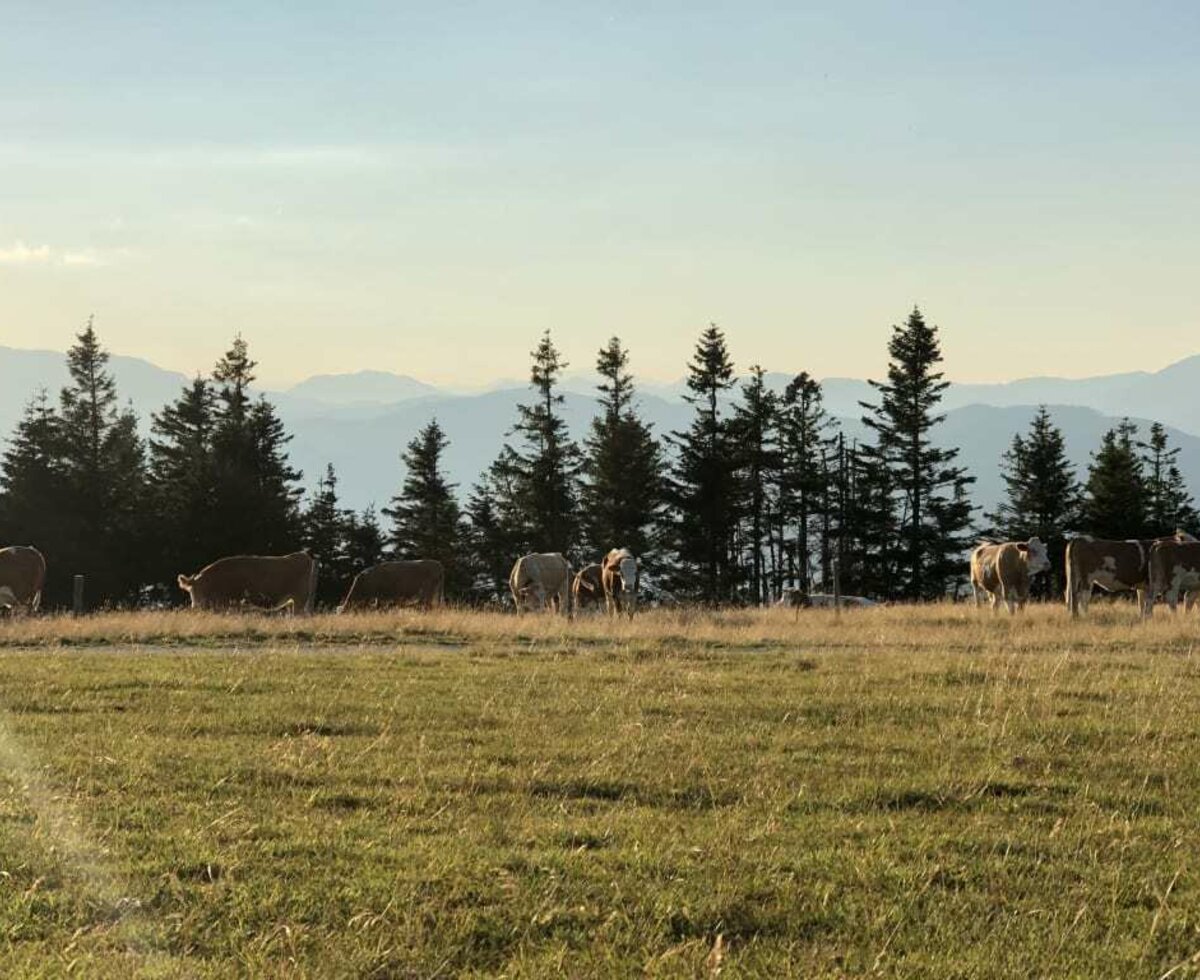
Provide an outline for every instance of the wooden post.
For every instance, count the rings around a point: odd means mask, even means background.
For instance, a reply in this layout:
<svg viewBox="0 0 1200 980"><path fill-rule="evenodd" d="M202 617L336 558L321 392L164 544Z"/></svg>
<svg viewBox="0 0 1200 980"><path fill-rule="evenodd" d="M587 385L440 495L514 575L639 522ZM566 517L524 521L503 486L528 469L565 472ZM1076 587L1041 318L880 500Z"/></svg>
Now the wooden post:
<svg viewBox="0 0 1200 980"><path fill-rule="evenodd" d="M840 556L834 558L833 565L833 578L835 605L835 615L840 616L840 612L842 604L840 573Z"/></svg>
<svg viewBox="0 0 1200 980"><path fill-rule="evenodd" d="M72 607L74 616L81 616L84 611L84 586L85 580L84 576L80 574L75 574L73 584L73 603Z"/></svg>

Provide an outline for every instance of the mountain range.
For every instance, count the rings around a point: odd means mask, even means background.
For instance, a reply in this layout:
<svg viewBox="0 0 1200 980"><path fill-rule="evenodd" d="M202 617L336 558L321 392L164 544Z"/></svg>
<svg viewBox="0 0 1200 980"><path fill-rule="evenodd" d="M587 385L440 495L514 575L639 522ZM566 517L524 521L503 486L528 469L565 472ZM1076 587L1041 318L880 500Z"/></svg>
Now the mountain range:
<svg viewBox="0 0 1200 980"><path fill-rule="evenodd" d="M474 394L452 393L407 376L378 371L314 376L283 390L267 392L293 436L290 455L310 486L328 462L338 470L340 495L347 506L385 505L404 477L398 454L427 420L436 416L451 441L445 457L448 474L464 494L497 453L515 419L517 403L529 397L529 389L506 382ZM1181 448L1180 467L1193 488L1200 490L1200 356L1193 356L1155 372L1133 372L1079 379L1036 377L995 384L952 384L942 401L947 418L937 434L943 445L960 447L962 463L978 478L971 497L978 506L992 508L1001 496L1000 458L1015 433L1026 430L1038 405L1047 405L1065 436L1070 456L1082 474L1103 433L1125 415L1146 429L1151 419L1166 423L1173 444ZM44 387L53 397L68 379L62 352L0 347L0 432L6 440L31 396ZM130 401L146 425L151 414L176 397L189 379L138 358L113 355L110 364L122 398ZM691 415L682 383L641 385L639 400L641 413L662 434L686 427ZM827 410L841 421L849 438L863 437L860 402L873 400L873 389L863 380L830 377L823 382ZM596 409L591 377L573 374L564 380L563 414L575 438L582 438ZM791 376L772 372L766 380L780 390Z"/></svg>

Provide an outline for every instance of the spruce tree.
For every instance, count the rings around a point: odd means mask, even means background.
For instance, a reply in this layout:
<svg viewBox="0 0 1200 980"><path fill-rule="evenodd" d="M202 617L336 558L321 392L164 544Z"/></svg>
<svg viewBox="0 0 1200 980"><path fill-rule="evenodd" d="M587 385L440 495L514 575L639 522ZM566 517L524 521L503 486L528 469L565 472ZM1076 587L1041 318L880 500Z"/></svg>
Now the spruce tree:
<svg viewBox="0 0 1200 980"><path fill-rule="evenodd" d="M1023 540L1036 536L1046 543L1051 561L1051 591L1058 593L1066 586L1061 574L1067 534L1078 526L1081 489L1073 466L1068 460L1063 434L1054 424L1045 406L1041 406L1032 421L1027 435L1016 434L1002 458L1001 471L1006 493L996 510L985 516L991 525L990 536L1003 540Z"/></svg>
<svg viewBox="0 0 1200 980"><path fill-rule="evenodd" d="M936 411L949 384L936 366L943 360L936 326L927 325L919 309L914 308L904 325L894 326L888 347L890 359L887 382L869 382L879 395L879 404L861 403L868 412L861 421L874 433L876 442L865 455L874 465L885 468L901 505L896 550L898 562L895 592L898 598L931 599L944 596L953 576L943 555L965 553L969 544L970 508L955 504L966 500L966 487L975 480L954 463L959 451L934 445L931 434L946 417Z"/></svg>
<svg viewBox="0 0 1200 980"><path fill-rule="evenodd" d="M734 369L722 331L713 323L702 334L689 367L687 401L694 406L695 416L687 432L673 432L669 438L677 451L669 490L674 517L673 538L678 561L676 590L710 604L732 600L737 584L737 566L733 548L740 507L736 449L731 438L729 421L722 413L722 398L734 384Z"/></svg>
<svg viewBox="0 0 1200 980"><path fill-rule="evenodd" d="M773 595L767 573L766 551L772 521L770 491L777 483L781 467L781 459L778 444L778 397L765 385L765 372L759 365L750 367L750 378L742 388L742 399L735 408L730 427L734 442L740 482L739 497L745 520L745 550L748 567L745 572L751 604L758 605L769 602Z"/></svg>
<svg viewBox="0 0 1200 980"><path fill-rule="evenodd" d="M90 319L66 355L70 381L60 394L59 435L66 496L59 518L69 536L61 554L55 556L64 572L85 575L89 605L135 602L144 570L144 496L145 486L144 449L131 408L119 409L115 383L108 369L108 359ZM125 555L124 561L112 561L115 554Z"/></svg>
<svg viewBox="0 0 1200 980"><path fill-rule="evenodd" d="M354 575L383 561L386 556L386 540L376 514L375 508L372 503L359 514L348 512L346 518L346 550L350 573Z"/></svg>
<svg viewBox="0 0 1200 980"><path fill-rule="evenodd" d="M788 383L782 396L779 421L782 462L779 480L780 516L785 525L784 540L786 575L789 584L806 592L811 591L813 565L812 542L819 521L823 578L828 578L828 540L830 460L833 449L832 434L833 423L824 408L822 386L806 372L801 372Z"/></svg>
<svg viewBox="0 0 1200 980"><path fill-rule="evenodd" d="M1093 454L1086 485L1080 524L1090 533L1100 538L1122 540L1145 537L1148 532L1145 485L1141 462L1136 449L1136 426L1124 418L1118 425L1105 433L1098 451Z"/></svg>
<svg viewBox="0 0 1200 980"><path fill-rule="evenodd" d="M599 352L596 367L602 381L597 387L600 394L600 414L593 419L590 432L585 441L584 482L581 493L585 539L594 554L602 554L615 547L626 547L653 563L653 530L661 512L664 488L662 456L650 426L640 418L634 405L634 382L628 371L628 353L615 336Z"/></svg>
<svg viewBox="0 0 1200 980"><path fill-rule="evenodd" d="M466 506L469 565L471 576L471 595L482 602L504 601L508 593L508 577L515 559L529 551L528 538L512 505L514 493L506 481L510 479L507 465L498 459L472 489Z"/></svg>
<svg viewBox="0 0 1200 980"><path fill-rule="evenodd" d="M433 559L442 563L445 573L445 588L448 595L460 595L470 584L465 562L463 518L454 491L454 485L448 482L443 471L443 455L449 443L437 420L433 419L410 442L401 457L406 469L406 476L401 490L382 512L392 520L391 544L398 558L407 559Z"/></svg>
<svg viewBox="0 0 1200 980"><path fill-rule="evenodd" d="M177 573L192 573L212 559L211 539L214 529L213 495L215 486L212 441L214 418L214 397L209 381L198 377L183 390L178 399L153 416L149 443L148 498L155 514L150 540L155 559L150 578L162 595L183 601L174 584Z"/></svg>
<svg viewBox="0 0 1200 980"><path fill-rule="evenodd" d="M303 542L306 549L319 563L316 602L323 607L335 606L346 593L353 573L347 538L349 521L347 513L340 506L337 491L337 476L332 464L327 464L325 471L307 502L301 517Z"/></svg>
<svg viewBox="0 0 1200 980"><path fill-rule="evenodd" d="M1193 499L1177 464L1180 447L1168 448L1169 440L1166 430L1159 422L1153 422L1150 428L1149 441L1136 444L1144 451L1142 458L1146 498L1146 513L1148 532L1152 537L1173 534L1177 529L1194 530L1198 521Z"/></svg>
<svg viewBox="0 0 1200 980"><path fill-rule="evenodd" d="M558 392L559 379L566 366L547 331L532 354L531 386L537 396L533 403L518 405L518 420L511 434L522 437L519 449L506 444L492 468L493 490L497 497L498 510L506 525L506 533L522 539L529 551L571 553L577 542L579 523L579 474L581 465L578 447L570 439L565 421L559 410L564 398Z"/></svg>

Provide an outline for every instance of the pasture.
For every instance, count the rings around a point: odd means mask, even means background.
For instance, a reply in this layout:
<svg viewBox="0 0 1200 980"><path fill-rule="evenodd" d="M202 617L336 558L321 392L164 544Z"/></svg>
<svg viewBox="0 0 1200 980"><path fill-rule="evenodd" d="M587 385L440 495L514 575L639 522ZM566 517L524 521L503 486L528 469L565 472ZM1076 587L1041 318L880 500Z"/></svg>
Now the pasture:
<svg viewBox="0 0 1200 980"><path fill-rule="evenodd" d="M1094 607L1091 619L1073 624L1058 605L1009 620L958 605L850 611L651 612L631 623L447 611L297 619L169 614L122 614L0 623L0 976L493 976L1194 976L1200 953L1200 619L1163 615L1143 625L1128 606Z"/></svg>

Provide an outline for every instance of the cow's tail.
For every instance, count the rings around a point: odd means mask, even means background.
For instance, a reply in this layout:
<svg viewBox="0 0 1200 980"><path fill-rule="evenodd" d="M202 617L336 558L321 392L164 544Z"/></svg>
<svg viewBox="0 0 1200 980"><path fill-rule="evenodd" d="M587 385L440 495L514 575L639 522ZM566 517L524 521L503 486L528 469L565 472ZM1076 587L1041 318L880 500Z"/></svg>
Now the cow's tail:
<svg viewBox="0 0 1200 980"><path fill-rule="evenodd" d="M1065 551L1065 598L1068 611L1073 618L1079 616L1079 603L1081 587L1079 580L1079 572L1076 566L1075 541L1073 540L1067 543Z"/></svg>

